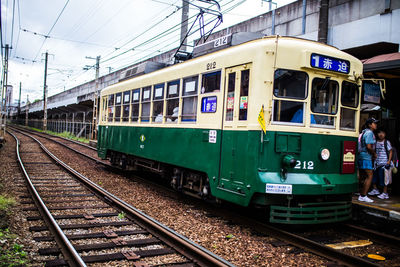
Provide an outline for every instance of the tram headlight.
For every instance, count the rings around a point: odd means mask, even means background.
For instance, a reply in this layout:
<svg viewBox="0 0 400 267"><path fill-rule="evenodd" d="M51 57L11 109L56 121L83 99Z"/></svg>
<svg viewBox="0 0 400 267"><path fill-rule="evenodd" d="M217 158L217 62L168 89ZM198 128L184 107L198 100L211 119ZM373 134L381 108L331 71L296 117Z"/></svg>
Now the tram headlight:
<svg viewBox="0 0 400 267"><path fill-rule="evenodd" d="M321 159L325 161L327 161L330 157L330 151L327 149L325 148L321 150L320 155Z"/></svg>
<svg viewBox="0 0 400 267"><path fill-rule="evenodd" d="M283 166L286 168L294 168L296 164L296 159L291 155L285 155L282 160Z"/></svg>

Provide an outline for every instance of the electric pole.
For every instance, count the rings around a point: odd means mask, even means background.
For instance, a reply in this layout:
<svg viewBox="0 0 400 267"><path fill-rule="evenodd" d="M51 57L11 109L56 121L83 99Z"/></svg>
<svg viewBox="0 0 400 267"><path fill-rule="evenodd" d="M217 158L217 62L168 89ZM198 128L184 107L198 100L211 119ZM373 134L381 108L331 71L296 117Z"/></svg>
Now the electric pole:
<svg viewBox="0 0 400 267"><path fill-rule="evenodd" d="M47 129L47 70L48 56L48 52L46 52L45 55L45 64L44 77L44 81L43 98L43 109L44 113L43 122L43 131L46 131Z"/></svg>
<svg viewBox="0 0 400 267"><path fill-rule="evenodd" d="M181 26L181 32L180 41L182 45L181 50L182 51L187 51L187 38L185 39L188 29L189 8L189 4L187 0L182 0L182 7Z"/></svg>
<svg viewBox="0 0 400 267"><path fill-rule="evenodd" d="M19 119L21 108L21 94L22 86L22 82L20 82L19 91L19 96L18 107L18 111L17 115L18 113L17 117L18 116L17 118Z"/></svg>
<svg viewBox="0 0 400 267"><path fill-rule="evenodd" d="M25 126L28 126L28 116L30 103L29 102L29 95L27 95L27 101L25 107L26 107L25 112Z"/></svg>
<svg viewBox="0 0 400 267"><path fill-rule="evenodd" d="M6 100L6 93L8 82L8 62L9 46L7 43L5 46L4 64L3 69L3 75L2 80L3 82L1 90L1 94L0 115L0 148L3 141L4 143L5 138L7 109L6 106L7 101Z"/></svg>
<svg viewBox="0 0 400 267"><path fill-rule="evenodd" d="M93 100L93 109L92 128L91 139L93 140L97 139L97 132L98 116L99 96L98 87L99 89L99 76L100 60L101 56L97 56L96 58L88 57L85 58L91 59L95 59L96 61L95 68L96 72L95 81L95 88Z"/></svg>

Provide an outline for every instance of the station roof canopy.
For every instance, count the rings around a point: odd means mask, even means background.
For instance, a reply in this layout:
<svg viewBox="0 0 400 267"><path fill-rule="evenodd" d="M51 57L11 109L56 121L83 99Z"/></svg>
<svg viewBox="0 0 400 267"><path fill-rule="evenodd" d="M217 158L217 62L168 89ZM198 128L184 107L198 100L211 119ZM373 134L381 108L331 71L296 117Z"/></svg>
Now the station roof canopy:
<svg viewBox="0 0 400 267"><path fill-rule="evenodd" d="M372 57L368 59L362 60L364 67L364 73L367 74L372 73L380 78L400 78L400 52L396 52L394 53L384 54Z"/></svg>

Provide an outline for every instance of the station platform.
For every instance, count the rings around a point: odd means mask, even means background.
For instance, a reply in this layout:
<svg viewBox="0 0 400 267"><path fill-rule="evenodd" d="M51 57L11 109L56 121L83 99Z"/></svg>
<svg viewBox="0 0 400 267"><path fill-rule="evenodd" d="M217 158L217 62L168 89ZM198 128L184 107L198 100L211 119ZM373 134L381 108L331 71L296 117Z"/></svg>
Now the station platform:
<svg viewBox="0 0 400 267"><path fill-rule="evenodd" d="M388 199L383 200L378 198L375 196L368 196L375 201L371 203L362 202L358 201L358 195L354 195L352 200L353 204L353 210L384 219L391 221L396 221L400 222L400 196L392 196Z"/></svg>

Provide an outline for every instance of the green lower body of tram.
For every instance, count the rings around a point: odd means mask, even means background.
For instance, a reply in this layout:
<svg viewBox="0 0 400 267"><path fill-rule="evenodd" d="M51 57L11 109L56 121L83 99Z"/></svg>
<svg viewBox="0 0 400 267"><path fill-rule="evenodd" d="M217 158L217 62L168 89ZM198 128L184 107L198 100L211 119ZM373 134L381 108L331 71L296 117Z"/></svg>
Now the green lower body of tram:
<svg viewBox="0 0 400 267"><path fill-rule="evenodd" d="M134 169L142 167L158 172L168 179L174 188L196 196L211 197L245 206L269 206L271 222L290 224L305 224L328 223L348 220L351 216L351 195L357 188L358 182L356 172L342 174L343 160L343 141L356 142L356 138L351 137L302 133L270 132L263 134L259 131L228 131L188 128L105 126L99 125L98 142L98 156L104 159L109 158L114 165L118 165L124 169ZM321 159L321 149L327 149L331 152L328 160Z"/></svg>

